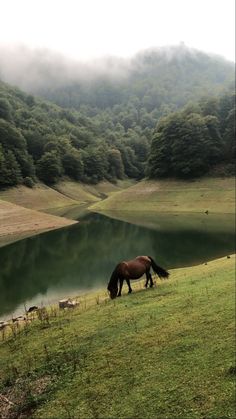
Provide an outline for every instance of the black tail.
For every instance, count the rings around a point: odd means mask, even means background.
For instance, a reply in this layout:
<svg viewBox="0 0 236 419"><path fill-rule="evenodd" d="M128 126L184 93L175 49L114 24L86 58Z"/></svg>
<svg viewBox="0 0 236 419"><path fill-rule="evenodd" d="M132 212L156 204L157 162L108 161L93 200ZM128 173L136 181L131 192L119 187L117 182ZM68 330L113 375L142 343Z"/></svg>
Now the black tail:
<svg viewBox="0 0 236 419"><path fill-rule="evenodd" d="M151 265L154 271L160 278L168 278L169 276L169 272L167 271L163 268L157 265L153 259L149 256L147 257L149 257L151 261Z"/></svg>

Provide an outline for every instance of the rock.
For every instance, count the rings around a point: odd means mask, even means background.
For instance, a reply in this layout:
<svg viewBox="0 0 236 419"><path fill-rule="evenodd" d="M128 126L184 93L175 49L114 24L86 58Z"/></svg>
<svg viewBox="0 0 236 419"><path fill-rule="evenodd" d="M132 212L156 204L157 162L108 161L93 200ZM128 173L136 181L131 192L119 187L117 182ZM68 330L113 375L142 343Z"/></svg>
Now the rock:
<svg viewBox="0 0 236 419"><path fill-rule="evenodd" d="M6 327L9 326L9 322L5 322L1 321L0 324L0 330L2 330Z"/></svg>
<svg viewBox="0 0 236 419"><path fill-rule="evenodd" d="M24 321L27 319L23 316L19 316L15 318L12 318L13 323L20 321Z"/></svg>
<svg viewBox="0 0 236 419"><path fill-rule="evenodd" d="M38 307L36 306L31 306L27 311L27 313L34 312L32 311L37 311L38 309Z"/></svg>
<svg viewBox="0 0 236 419"><path fill-rule="evenodd" d="M69 308L73 308L79 305L79 303L74 300L68 299L64 299L59 301L59 307L60 309Z"/></svg>

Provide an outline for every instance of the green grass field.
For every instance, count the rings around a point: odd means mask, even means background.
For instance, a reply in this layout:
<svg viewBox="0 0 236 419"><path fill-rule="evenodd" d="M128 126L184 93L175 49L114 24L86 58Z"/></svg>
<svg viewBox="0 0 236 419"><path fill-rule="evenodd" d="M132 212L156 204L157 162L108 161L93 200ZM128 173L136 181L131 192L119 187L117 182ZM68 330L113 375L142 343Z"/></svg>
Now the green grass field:
<svg viewBox="0 0 236 419"><path fill-rule="evenodd" d="M140 211L170 212L195 212L203 213L208 210L211 213L235 213L235 178L202 178L194 181L182 181L172 180L150 181L144 180L132 186L127 189L111 195L105 200L99 202L92 205L91 209L95 211L131 211L136 212Z"/></svg>
<svg viewBox="0 0 236 419"><path fill-rule="evenodd" d="M13 336L4 339L0 345L0 408L5 418L105 418L182 419L235 418L234 399L234 380L235 376L234 353L235 346L234 335L235 318L234 305L234 276L235 258L232 256L190 268L172 270L169 281L158 280L154 289L143 290L143 281L135 282L133 295L126 295L126 288L122 297L112 301L106 298L104 290L84 297L79 307L62 313L52 308L19 332L15 329Z"/></svg>

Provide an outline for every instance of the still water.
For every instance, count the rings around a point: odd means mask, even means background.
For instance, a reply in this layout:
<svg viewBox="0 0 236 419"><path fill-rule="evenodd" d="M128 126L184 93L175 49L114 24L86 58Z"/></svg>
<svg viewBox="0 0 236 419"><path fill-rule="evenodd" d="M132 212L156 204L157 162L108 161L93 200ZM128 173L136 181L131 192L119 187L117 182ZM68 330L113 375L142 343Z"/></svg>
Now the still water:
<svg viewBox="0 0 236 419"><path fill-rule="evenodd" d="M142 254L152 256L158 264L168 269L202 263L234 252L234 217L230 215L211 216L173 215L142 214L140 218L132 219L132 215L119 216L124 221L95 213L87 213L80 218L79 223L70 227L46 233L11 244L0 249L0 319L6 319L24 311L24 303L28 307L34 304L38 305L51 303L61 298L75 295L99 287L106 287L110 275L115 266L119 261L132 258Z"/></svg>

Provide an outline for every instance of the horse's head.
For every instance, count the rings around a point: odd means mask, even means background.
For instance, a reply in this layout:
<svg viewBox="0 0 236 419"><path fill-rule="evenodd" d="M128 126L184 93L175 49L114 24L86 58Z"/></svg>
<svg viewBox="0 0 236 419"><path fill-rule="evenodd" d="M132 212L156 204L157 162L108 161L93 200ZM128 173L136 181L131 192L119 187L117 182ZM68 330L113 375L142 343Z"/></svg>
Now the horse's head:
<svg viewBox="0 0 236 419"><path fill-rule="evenodd" d="M118 287L116 286L112 287L108 287L108 289L110 296L111 299L115 299L117 296L118 291Z"/></svg>

